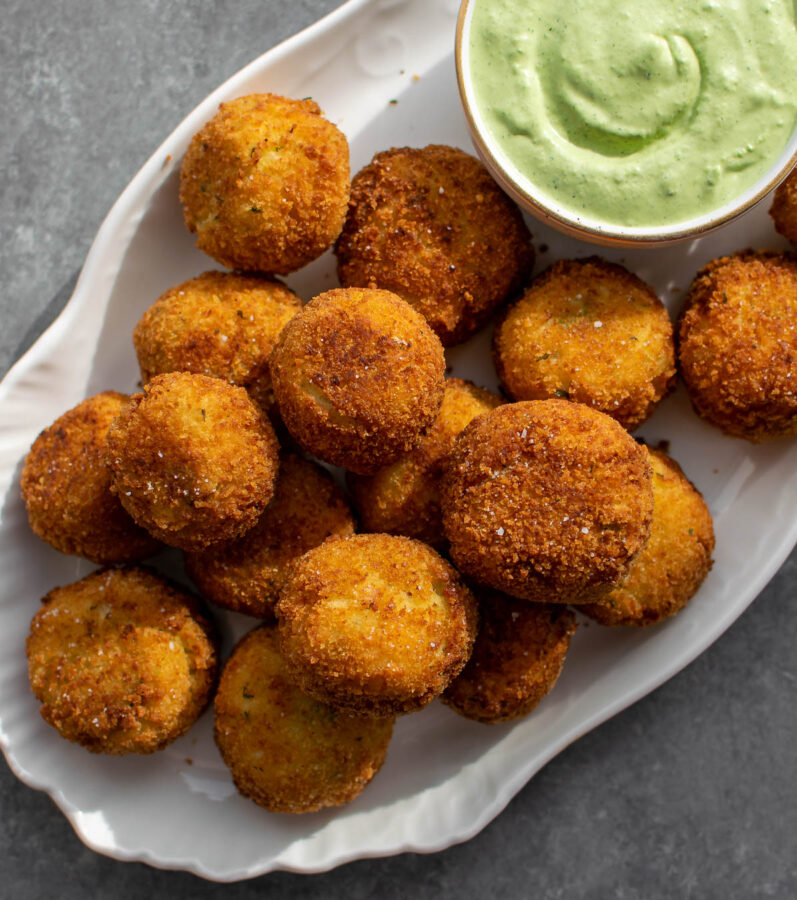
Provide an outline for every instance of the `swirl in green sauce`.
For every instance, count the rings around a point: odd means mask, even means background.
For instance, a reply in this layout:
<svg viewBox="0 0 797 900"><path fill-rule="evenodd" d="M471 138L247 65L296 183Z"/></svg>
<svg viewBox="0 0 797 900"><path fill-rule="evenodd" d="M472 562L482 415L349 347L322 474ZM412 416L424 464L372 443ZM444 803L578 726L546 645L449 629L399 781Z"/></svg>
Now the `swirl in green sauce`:
<svg viewBox="0 0 797 900"><path fill-rule="evenodd" d="M797 35L794 0L506 0L474 0L469 59L477 106L491 134L512 163L544 194L549 203L587 220L631 227L665 225L684 221L721 206L746 190L773 165L791 137L797 115Z"/></svg>

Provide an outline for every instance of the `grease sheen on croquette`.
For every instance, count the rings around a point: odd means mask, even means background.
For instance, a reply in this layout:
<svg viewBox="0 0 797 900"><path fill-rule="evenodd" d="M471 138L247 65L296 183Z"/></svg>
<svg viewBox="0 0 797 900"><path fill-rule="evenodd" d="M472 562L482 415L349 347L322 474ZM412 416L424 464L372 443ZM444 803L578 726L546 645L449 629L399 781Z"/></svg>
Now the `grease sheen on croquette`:
<svg viewBox="0 0 797 900"><path fill-rule="evenodd" d="M401 534L421 540L439 549L446 545L440 509L439 484L448 455L459 433L475 416L494 408L502 402L499 396L461 379L451 378L446 380L444 397L438 414L429 432L412 452L371 476L349 475L347 481L355 503L363 530L368 532Z"/></svg>
<svg viewBox="0 0 797 900"><path fill-rule="evenodd" d="M277 604L280 644L290 676L304 692L337 708L365 715L385 715L410 712L423 707L440 694L467 662L477 627L477 613L474 599L454 568L427 545L407 538L387 535L357 535L328 541L299 558Z"/></svg>
<svg viewBox="0 0 797 900"><path fill-rule="evenodd" d="M292 436L307 450L327 462L361 474L370 474L413 449L432 425L443 399L445 362L442 346L419 313L389 291L353 288L332 290L315 297L281 332L271 357L272 382L280 414Z"/></svg>
<svg viewBox="0 0 797 900"><path fill-rule="evenodd" d="M239 792L272 812L304 813L351 802L363 789L383 765L394 722L394 718L363 718L342 713L302 693L289 677L279 651L276 629L272 626L263 626L246 635L235 647L224 668L215 700L215 740Z"/></svg>
<svg viewBox="0 0 797 900"><path fill-rule="evenodd" d="M480 626L470 661L443 694L442 700L465 717L485 723L510 721L528 715L553 688L561 672L575 627L575 615L566 607L519 600L491 590L477 590L480 613Z"/></svg>
<svg viewBox="0 0 797 900"><path fill-rule="evenodd" d="M215 542L239 537L253 526L272 497L278 466L278 447L273 430L264 414L251 402L245 390L208 376L185 373L173 373L155 377L145 387L143 393L135 394L108 431L109 458L114 478L113 489L134 520L167 544L187 550L199 550Z"/></svg>
<svg viewBox="0 0 797 900"><path fill-rule="evenodd" d="M343 286L376 287L393 291L422 313L446 347L463 341L484 325L501 303L520 286L534 263L530 236L518 208L499 188L480 161L454 147L432 145L422 148L394 148L380 153L353 178L351 200L345 225L336 246L339 276Z"/></svg>
<svg viewBox="0 0 797 900"><path fill-rule="evenodd" d="M493 353L502 388L514 401L565 397L608 413L631 431L640 426L674 384L676 377L672 323L666 310L651 288L626 269L596 257L577 260L559 260L534 280L519 299L509 307L495 331Z"/></svg>
<svg viewBox="0 0 797 900"><path fill-rule="evenodd" d="M296 100L270 94L252 94L221 104L218 112L192 139L181 167L180 196L186 226L197 235L197 246L225 266L250 271L286 274L299 269L323 253L339 235L346 212L350 187L348 141L338 128L322 116L320 108L312 99Z"/></svg>
<svg viewBox="0 0 797 900"><path fill-rule="evenodd" d="M729 435L756 442L797 435L797 257L790 254L747 250L711 262L699 272L692 285L679 321L679 358L682 374L695 410L700 416Z"/></svg>
<svg viewBox="0 0 797 900"><path fill-rule="evenodd" d="M109 564L138 561L157 552L161 545L143 529L136 525L111 491L112 474L107 462L107 433L110 425L128 399L125 395L110 390L86 399L61 416L38 436L26 457L21 479L21 490L31 527L38 536L63 553L79 555L99 564Z"/></svg>
<svg viewBox="0 0 797 900"><path fill-rule="evenodd" d="M460 435L451 454L442 488L443 520L454 564L468 577L516 597L543 602L583 603L599 598L622 579L648 540L653 509L652 472L646 453L614 419L583 405L561 400L509 403L477 418Z"/></svg>
<svg viewBox="0 0 797 900"><path fill-rule="evenodd" d="M302 306L301 299L279 281L237 273L209 271L167 290L146 312L133 331L133 340L144 384L159 374L180 371L213 376L245 388L254 401L267 413L274 406L268 360L276 338L283 327Z"/></svg>
<svg viewBox="0 0 797 900"><path fill-rule="evenodd" d="M216 544L199 552L186 554L186 570L205 598L222 607L262 618L271 617L280 592L287 578L293 561L331 536L345 536L354 533L354 522L348 502L329 474L320 467L294 454L282 454L274 496L255 526L237 541Z"/></svg>
<svg viewBox="0 0 797 900"><path fill-rule="evenodd" d="M711 569L715 540L711 515L699 491L690 483L677 463L660 451L650 450L649 454L654 474L653 481L654 509L649 542L632 566L627 578L597 603L582 605L579 610L604 625L645 626L655 624L679 612L694 595Z"/></svg>
<svg viewBox="0 0 797 900"><path fill-rule="evenodd" d="M155 752L186 732L208 703L215 683L217 664L215 640L208 621L202 616L195 598L146 570L134 567L96 572L72 584L49 591L33 619L26 646L31 687L40 703L42 717L68 740L79 743L91 751L112 754Z"/></svg>

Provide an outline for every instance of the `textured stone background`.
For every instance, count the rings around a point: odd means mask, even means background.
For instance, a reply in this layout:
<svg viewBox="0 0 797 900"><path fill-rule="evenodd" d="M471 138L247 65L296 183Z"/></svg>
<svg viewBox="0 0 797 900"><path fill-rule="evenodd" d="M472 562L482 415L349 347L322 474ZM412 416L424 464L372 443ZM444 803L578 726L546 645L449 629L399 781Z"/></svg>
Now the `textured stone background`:
<svg viewBox="0 0 797 900"><path fill-rule="evenodd" d="M776 578L729 632L685 671L650 696L572 746L541 771L498 818L471 842L428 857L410 855L353 863L322 876L273 875L234 886L215 886L183 873L171 873L103 858L84 848L48 797L24 787L0 761L0 896L17 898L154 897L369 897L507 898L740 898L797 896L797 667L795 663L797 554L793 554ZM4 0L0 48L0 90L5 126L0 132L2 290L0 294L0 372L5 372L55 316L67 300L94 233L114 200L156 146L208 92L254 57L338 5L330 0L136 0L36 0Z"/></svg>

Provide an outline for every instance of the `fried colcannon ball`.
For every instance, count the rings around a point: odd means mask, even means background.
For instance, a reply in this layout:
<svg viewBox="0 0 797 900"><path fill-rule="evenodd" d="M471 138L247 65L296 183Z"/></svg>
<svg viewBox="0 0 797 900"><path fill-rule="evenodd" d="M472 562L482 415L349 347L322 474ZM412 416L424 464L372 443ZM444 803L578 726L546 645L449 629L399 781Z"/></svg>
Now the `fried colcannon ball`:
<svg viewBox="0 0 797 900"><path fill-rule="evenodd" d="M797 171L793 170L791 174L781 184L775 192L772 205L770 209L770 213L777 231L788 239L793 245L797 246Z"/></svg>
<svg viewBox="0 0 797 900"><path fill-rule="evenodd" d="M594 601L620 582L648 541L653 510L652 472L647 453L614 419L583 405L559 399L506 404L475 419L460 435L451 454L442 485L443 520L454 564L468 577L518 598L551 603L582 603Z"/></svg>
<svg viewBox="0 0 797 900"><path fill-rule="evenodd" d="M365 289L334 289L316 297L286 325L278 338L270 360L274 391L281 417L293 437L308 451L325 461L360 474L370 474L412 450L430 428L441 405L445 384L445 362L442 346L421 315L389 291Z"/></svg>
<svg viewBox="0 0 797 900"><path fill-rule="evenodd" d="M112 564L138 561L156 553L162 546L143 529L136 525L111 491L112 474L106 459L107 434L110 425L128 399L124 394L108 391L88 398L60 417L37 437L26 458L21 479L21 490L32 530L42 539L61 552L81 556L99 564Z"/></svg>
<svg viewBox="0 0 797 900"><path fill-rule="evenodd" d="M215 637L195 598L145 569L133 567L98 571L74 583L49 591L32 621L26 644L31 688L41 705L41 716L65 738L100 754L154 753L185 733L207 705L216 682L217 658Z"/></svg>
<svg viewBox="0 0 797 900"><path fill-rule="evenodd" d="M480 613L480 624L470 661L444 693L441 699L464 717L485 723L495 723L513 720L528 715L553 688L561 672L571 639L576 627L574 614L567 607L519 600L490 590L476 591Z"/></svg>
<svg viewBox="0 0 797 900"><path fill-rule="evenodd" d="M444 398L437 417L429 432L412 452L371 476L348 475L348 483L364 531L400 534L419 539L439 549L444 548L446 543L440 508L439 485L445 463L459 433L475 417L494 408L503 402L499 396L461 379L446 379Z"/></svg>
<svg viewBox="0 0 797 900"><path fill-rule="evenodd" d="M265 625L247 634L235 647L224 668L215 700L215 740L240 793L272 812L304 813L351 802L371 780L383 764L394 723L394 717L366 718L343 713L302 693L290 679L281 655L275 626Z"/></svg>
<svg viewBox="0 0 797 900"><path fill-rule="evenodd" d="M774 438L797 435L797 257L787 254L747 250L711 262L700 271L692 285L679 321L679 357L682 374L694 408L698 415L727 434L757 443Z"/></svg>
<svg viewBox="0 0 797 900"><path fill-rule="evenodd" d="M495 332L493 349L495 363L503 389L513 400L534 400L554 397L568 398L607 413L631 431L640 426L675 383L676 375L672 324L666 309L650 287L626 269L596 257L578 260L559 260L533 281L520 298L508 308Z"/></svg>
<svg viewBox="0 0 797 900"><path fill-rule="evenodd" d="M676 462L660 451L649 450L653 473L654 510L649 542L632 566L625 580L597 603L582 605L579 610L604 625L645 626L655 624L679 612L696 592L711 569L715 540L711 515L699 491L692 485Z"/></svg>
<svg viewBox="0 0 797 900"><path fill-rule="evenodd" d="M299 558L277 604L281 648L290 677L306 693L339 709L363 715L383 716L415 711L437 698L464 666L470 654L477 627L477 609L472 595L452 566L424 543L403 537L370 534L330 540Z"/></svg>
<svg viewBox="0 0 797 900"><path fill-rule="evenodd" d="M377 287L393 291L422 313L446 347L461 342L481 328L506 298L519 288L532 268L534 256L529 233L518 208L499 188L479 160L451 146L431 145L424 148L396 148L377 154L373 161L354 177L347 220L336 246L339 278L345 287Z"/></svg>
<svg viewBox="0 0 797 900"><path fill-rule="evenodd" d="M208 376L185 373L172 373L155 377L145 386L144 392L134 395L108 431L108 447L114 491L135 521L165 543L186 550L200 550L215 542L239 537L254 526L273 494L278 465L278 445L272 428L264 414L251 402L245 390Z"/></svg>
<svg viewBox="0 0 797 900"><path fill-rule="evenodd" d="M199 552L186 554L187 572L205 598L222 607L261 618L270 618L293 561L331 536L346 536L354 533L354 522L348 502L331 477L320 467L294 454L282 454L274 496L255 526L237 541L219 543Z"/></svg>
<svg viewBox="0 0 797 900"><path fill-rule="evenodd" d="M180 195L186 227L197 236L197 246L228 268L288 275L321 255L338 237L345 217L350 189L348 141L339 129L322 116L319 106L310 99L296 100L270 94L252 94L221 104L218 113L193 137L181 167Z"/></svg>
<svg viewBox="0 0 797 900"><path fill-rule="evenodd" d="M268 360L276 338L283 327L302 307L301 299L279 281L236 273L208 272L167 290L147 311L133 331L133 340L144 384L159 374L182 371L213 376L247 389L250 397L268 413L274 405Z"/></svg>

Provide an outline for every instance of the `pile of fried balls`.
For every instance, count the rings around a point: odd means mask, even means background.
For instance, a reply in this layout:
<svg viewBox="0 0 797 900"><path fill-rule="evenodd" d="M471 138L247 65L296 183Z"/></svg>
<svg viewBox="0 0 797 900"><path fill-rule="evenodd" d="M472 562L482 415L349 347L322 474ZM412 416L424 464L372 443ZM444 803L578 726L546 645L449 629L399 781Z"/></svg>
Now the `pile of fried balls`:
<svg viewBox="0 0 797 900"><path fill-rule="evenodd" d="M697 415L733 436L758 441L797 434L797 261L789 254L746 251L712 262L699 273L680 316L677 348L668 312L651 288L626 269L595 257L558 261L533 279L534 251L524 218L474 157L449 146L389 149L350 179L347 140L313 102L257 93L225 103L189 144L181 169L180 203L198 246L222 266L169 289L148 308L132 333L144 387L131 397L110 390L84 400L39 434L25 461L20 487L33 531L57 550L96 562L97 572L45 595L27 638L30 681L45 720L69 740L107 754L153 753L185 733L213 700L216 743L239 791L272 812L307 812L352 801L376 774L385 758L395 719L440 698L460 715L485 724L527 715L556 684L576 626L575 609L604 626L651 626L682 610L710 570L715 537L707 505L674 460L630 436L674 387L677 360ZM444 348L462 343L497 316L492 353L504 396L446 374ZM341 286L304 302L277 278L310 263L334 244ZM219 642L208 604L261 620L235 647L219 673ZM181 549L196 595L139 564L166 546ZM783 188L776 207L797 221L797 197ZM319 461L346 470L343 485Z"/></svg>

